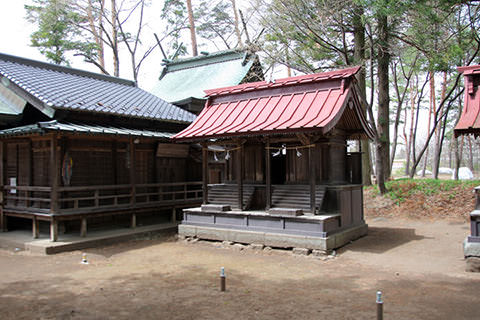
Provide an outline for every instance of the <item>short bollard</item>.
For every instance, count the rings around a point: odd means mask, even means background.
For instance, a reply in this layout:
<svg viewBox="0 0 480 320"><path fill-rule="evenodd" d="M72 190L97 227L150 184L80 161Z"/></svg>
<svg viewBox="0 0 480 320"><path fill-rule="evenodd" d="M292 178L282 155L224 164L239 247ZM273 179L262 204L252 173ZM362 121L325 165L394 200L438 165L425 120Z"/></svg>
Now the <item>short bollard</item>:
<svg viewBox="0 0 480 320"><path fill-rule="evenodd" d="M383 320L383 306L382 293L381 291L377 291L376 296L377 314L377 320Z"/></svg>
<svg viewBox="0 0 480 320"><path fill-rule="evenodd" d="M225 271L224 267L221 267L220 278L220 288L222 292L225 291L226 291L226 280Z"/></svg>
<svg viewBox="0 0 480 320"><path fill-rule="evenodd" d="M81 264L89 264L88 262L86 253L83 253L82 256Z"/></svg>

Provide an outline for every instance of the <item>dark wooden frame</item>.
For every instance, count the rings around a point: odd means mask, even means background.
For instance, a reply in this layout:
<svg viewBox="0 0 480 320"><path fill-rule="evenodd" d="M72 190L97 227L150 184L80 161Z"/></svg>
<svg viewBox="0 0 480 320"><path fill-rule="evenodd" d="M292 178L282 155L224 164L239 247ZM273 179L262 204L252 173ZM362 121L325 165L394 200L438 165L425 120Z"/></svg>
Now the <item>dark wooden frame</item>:
<svg viewBox="0 0 480 320"><path fill-rule="evenodd" d="M0 140L0 176L1 186L0 227L3 231L7 231L7 216L26 218L32 220L32 234L34 239L39 236L39 221L50 221L50 235L51 241L58 241L58 223L62 221L80 219L80 236L86 236L87 230L87 218L108 215L131 214L131 228L136 227L136 214L142 212L150 212L162 209L172 209L172 219L174 223L176 209L198 205L202 198L202 182L196 181L137 183L136 178L135 145L134 138L94 136L88 136L55 133L44 136L40 139L50 141L49 151L50 185L42 186L34 186L32 176L32 139L40 138L34 135L23 137L4 138ZM68 148L68 137L72 137L90 140L113 140L111 153L114 161L117 153L117 140L128 143L130 155L129 184L61 186L61 156ZM27 174L26 180L28 185L19 185L19 178L16 186L6 185L6 149L7 143L17 143L24 140L28 141L28 153L25 165ZM154 143L156 139L142 137L142 140ZM117 183L117 170L113 170L113 181ZM20 175L19 167L17 162L16 169L16 176ZM156 157L153 162L156 177ZM111 164L116 167L116 160ZM15 193L10 192L15 189Z"/></svg>

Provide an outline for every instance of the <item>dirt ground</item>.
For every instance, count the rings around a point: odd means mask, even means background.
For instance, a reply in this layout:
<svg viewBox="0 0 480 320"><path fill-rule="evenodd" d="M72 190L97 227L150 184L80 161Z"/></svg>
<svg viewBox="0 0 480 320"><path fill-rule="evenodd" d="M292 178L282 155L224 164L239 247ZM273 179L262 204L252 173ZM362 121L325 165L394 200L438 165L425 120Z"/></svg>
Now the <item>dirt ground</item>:
<svg viewBox="0 0 480 320"><path fill-rule="evenodd" d="M38 256L22 251L0 250L0 319L284 319L375 319L375 291L383 290L385 319L478 319L480 274L466 273L461 244L468 232L468 224L462 220L421 220L375 217L367 221L370 227L369 235L338 250L335 257L294 256L290 251L280 250L260 251L201 241L195 242L177 241L174 236L151 240L139 240L107 247L86 250L89 265L81 264L81 251L49 256ZM227 292L219 292L219 272L221 266L225 267L227 278Z"/></svg>

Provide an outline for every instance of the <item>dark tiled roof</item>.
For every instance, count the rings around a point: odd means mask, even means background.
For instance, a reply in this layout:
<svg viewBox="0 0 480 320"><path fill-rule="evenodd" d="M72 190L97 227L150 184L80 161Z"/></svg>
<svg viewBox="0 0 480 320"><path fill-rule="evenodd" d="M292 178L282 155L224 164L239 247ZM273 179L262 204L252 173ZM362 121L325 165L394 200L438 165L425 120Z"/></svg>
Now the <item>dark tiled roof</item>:
<svg viewBox="0 0 480 320"><path fill-rule="evenodd" d="M70 123L61 123L54 120L47 122L39 122L34 124L2 130L0 130L0 136L14 136L34 134L45 134L45 133L58 131L65 132L82 134L103 135L117 135L137 137L166 138L165 139L169 138L174 134L148 130L143 130L106 126L102 126L86 124Z"/></svg>
<svg viewBox="0 0 480 320"><path fill-rule="evenodd" d="M2 78L2 84L8 87L12 85L14 91L49 116L53 116L53 111L57 109L66 109L74 111L81 111L111 114L128 117L179 122L190 122L194 120L195 116L189 112L173 105L137 87L133 81L51 64L4 54L0 54L0 74Z"/></svg>

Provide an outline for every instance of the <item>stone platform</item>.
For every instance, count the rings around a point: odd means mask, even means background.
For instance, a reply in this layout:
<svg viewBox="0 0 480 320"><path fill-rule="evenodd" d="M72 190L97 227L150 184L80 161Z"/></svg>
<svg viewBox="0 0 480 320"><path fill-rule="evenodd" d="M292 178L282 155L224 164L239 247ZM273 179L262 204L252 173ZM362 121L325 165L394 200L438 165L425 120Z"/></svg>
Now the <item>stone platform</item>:
<svg viewBox="0 0 480 320"><path fill-rule="evenodd" d="M248 243L262 244L266 246L286 248L299 247L320 250L327 252L344 245L349 242L367 234L368 227L363 221L355 225L341 226L340 215L336 214L320 215L305 215L299 216L271 214L264 211L206 211L199 208L193 208L184 210L184 218L178 228L179 236L194 237L202 239Z"/></svg>
<svg viewBox="0 0 480 320"><path fill-rule="evenodd" d="M133 228L118 228L107 230L90 231L87 237L81 237L75 234L63 234L60 240L56 242L51 242L49 236L42 235L37 239L32 239L32 233L25 230L12 231L0 233L0 247L6 249L27 250L39 254L52 254L83 249L112 244L124 241L145 238L150 238L160 234L170 232L174 233L177 229L177 223L166 223L162 224L158 224Z"/></svg>

